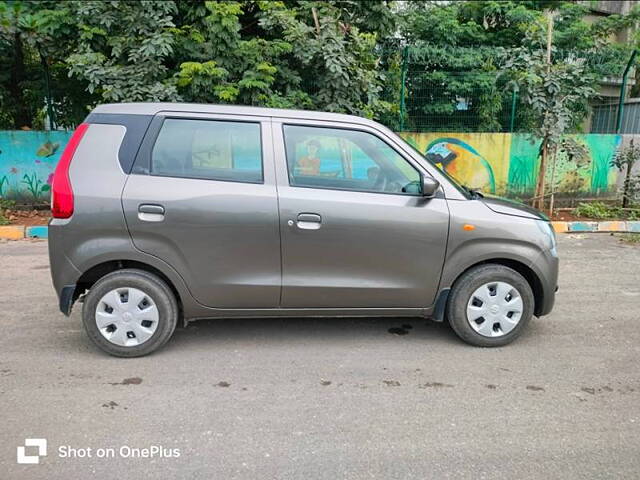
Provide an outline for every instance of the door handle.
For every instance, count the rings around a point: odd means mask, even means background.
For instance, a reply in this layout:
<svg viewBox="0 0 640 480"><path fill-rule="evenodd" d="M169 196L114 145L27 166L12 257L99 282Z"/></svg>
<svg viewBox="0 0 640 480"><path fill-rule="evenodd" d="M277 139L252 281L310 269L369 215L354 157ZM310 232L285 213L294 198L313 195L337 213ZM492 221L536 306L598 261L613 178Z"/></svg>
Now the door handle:
<svg viewBox="0 0 640 480"><path fill-rule="evenodd" d="M164 220L164 216L165 210L162 205L152 204L140 204L138 207L138 217L141 221L154 222L159 222Z"/></svg>
<svg viewBox="0 0 640 480"><path fill-rule="evenodd" d="M313 230L318 230L321 226L322 219L319 214L311 213L301 213L297 216L297 220L296 224L298 228L302 229Z"/></svg>
<svg viewBox="0 0 640 480"><path fill-rule="evenodd" d="M138 212L142 213L163 214L165 213L165 210L163 206L155 204L140 204L138 208Z"/></svg>

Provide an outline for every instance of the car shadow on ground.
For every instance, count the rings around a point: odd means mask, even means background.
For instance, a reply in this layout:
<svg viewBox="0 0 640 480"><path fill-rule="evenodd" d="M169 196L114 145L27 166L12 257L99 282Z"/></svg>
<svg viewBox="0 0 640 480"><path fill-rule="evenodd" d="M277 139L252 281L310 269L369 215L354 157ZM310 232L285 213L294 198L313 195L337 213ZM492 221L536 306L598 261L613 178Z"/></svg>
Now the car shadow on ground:
<svg viewBox="0 0 640 480"><path fill-rule="evenodd" d="M446 352L451 348L467 348L473 350L484 350L466 344L456 336L447 322L436 322L422 318L289 318L277 317L273 318L246 318L212 319L193 321L186 328L180 324L165 346L152 356L167 354L172 355L181 354L185 351L217 351L258 347L284 348L289 347L324 349L335 346L346 350L368 346L375 349L395 345L399 342L409 348L427 348L432 351ZM92 344L86 335L83 327L71 329L72 337L64 336L67 350L73 347L78 351L101 357L109 357ZM534 318L518 340L520 346L534 345L545 330L544 322ZM69 339L73 337L73 345L68 345ZM63 348L61 344L56 349Z"/></svg>
<svg viewBox="0 0 640 480"><path fill-rule="evenodd" d="M285 342L302 343L333 343L361 341L379 341L383 339L401 339L412 341L453 344L460 343L448 324L435 322L419 318L272 318L244 319L221 319L201 320L190 323L187 327L178 327L167 347L176 348L191 346L214 345L219 343L238 342L281 343Z"/></svg>

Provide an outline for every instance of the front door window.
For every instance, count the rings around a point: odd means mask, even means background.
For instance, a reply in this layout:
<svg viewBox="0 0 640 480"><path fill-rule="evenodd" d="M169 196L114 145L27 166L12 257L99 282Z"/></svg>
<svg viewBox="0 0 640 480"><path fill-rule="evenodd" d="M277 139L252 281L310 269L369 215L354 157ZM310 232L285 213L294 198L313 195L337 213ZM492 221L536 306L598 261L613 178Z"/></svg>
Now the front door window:
<svg viewBox="0 0 640 480"><path fill-rule="evenodd" d="M363 131L333 128L284 125L284 133L290 185L294 186L409 195L420 195L420 173L406 160L387 144L375 135Z"/></svg>

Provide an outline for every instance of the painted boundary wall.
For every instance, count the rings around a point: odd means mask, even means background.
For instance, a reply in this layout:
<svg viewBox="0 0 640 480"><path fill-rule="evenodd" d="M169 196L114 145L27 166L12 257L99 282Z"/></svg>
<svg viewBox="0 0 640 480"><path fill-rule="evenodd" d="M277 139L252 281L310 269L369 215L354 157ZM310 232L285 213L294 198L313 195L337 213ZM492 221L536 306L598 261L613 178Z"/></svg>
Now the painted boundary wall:
<svg viewBox="0 0 640 480"><path fill-rule="evenodd" d="M399 134L420 151L428 156L462 183L474 188L480 188L486 192L518 198L532 197L536 184L539 162L537 155L541 140L532 141L528 134L493 133L422 133L402 132ZM20 203L45 203L49 201L51 181L55 167L72 132L58 131L0 131L0 198L14 199ZM577 161L563 152L559 153L555 176L559 196L574 198L614 198L624 177L610 164L616 151L636 136L640 143L640 135L584 134L575 138L587 148L589 155L586 160Z"/></svg>
<svg viewBox="0 0 640 480"><path fill-rule="evenodd" d="M54 171L65 145L71 137L72 132L62 131L0 131L0 198L6 198L15 200L20 203L48 203L50 196L50 189Z"/></svg>
<svg viewBox="0 0 640 480"><path fill-rule="evenodd" d="M538 175L539 164L538 153L542 141L531 138L529 134L495 133L423 133L401 132L401 136L460 182L472 188L479 188L486 192L516 198L529 198L533 196ZM573 135L587 150L589 158L575 159L562 150L558 154L554 180L558 197L573 198L614 198L621 186L624 177L610 164L617 151L636 136L640 142L640 135L592 134ZM546 180L550 181L552 166L548 165Z"/></svg>

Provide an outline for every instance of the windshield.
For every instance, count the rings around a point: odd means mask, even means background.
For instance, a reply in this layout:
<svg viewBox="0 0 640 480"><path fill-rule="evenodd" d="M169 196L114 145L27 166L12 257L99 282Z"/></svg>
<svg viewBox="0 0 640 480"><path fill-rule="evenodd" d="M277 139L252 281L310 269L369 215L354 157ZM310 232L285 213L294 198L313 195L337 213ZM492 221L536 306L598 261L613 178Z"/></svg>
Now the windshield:
<svg viewBox="0 0 640 480"><path fill-rule="evenodd" d="M448 179L451 184L462 194L469 199L473 198L478 194L470 188L460 183L453 177L439 164L435 162L426 155L421 152L413 145L409 142L404 141L408 145L423 158L433 166L438 169L441 174Z"/></svg>

